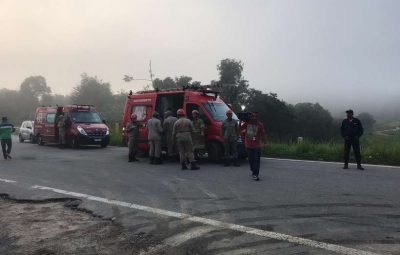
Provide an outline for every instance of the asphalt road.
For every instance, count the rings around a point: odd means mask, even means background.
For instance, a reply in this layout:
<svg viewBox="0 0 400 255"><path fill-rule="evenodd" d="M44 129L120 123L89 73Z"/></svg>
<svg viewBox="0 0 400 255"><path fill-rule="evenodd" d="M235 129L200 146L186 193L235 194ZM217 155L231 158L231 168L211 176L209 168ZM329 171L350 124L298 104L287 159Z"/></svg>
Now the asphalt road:
<svg viewBox="0 0 400 255"><path fill-rule="evenodd" d="M27 143L21 144L15 141L12 161L0 161L0 193L6 193L17 199L38 199L62 197L82 197L81 207L107 218L111 218L132 232L145 234L157 240L159 244L141 254L400 254L400 168L367 166L365 171L355 170L355 166L348 170L342 170L340 164L267 159L262 159L261 182L252 181L247 165L226 168L213 164L203 164L200 171L181 171L177 163L166 163L160 166L149 165L146 158L137 163L127 163L127 149L113 147L105 148L59 149L53 146L40 146Z"/></svg>

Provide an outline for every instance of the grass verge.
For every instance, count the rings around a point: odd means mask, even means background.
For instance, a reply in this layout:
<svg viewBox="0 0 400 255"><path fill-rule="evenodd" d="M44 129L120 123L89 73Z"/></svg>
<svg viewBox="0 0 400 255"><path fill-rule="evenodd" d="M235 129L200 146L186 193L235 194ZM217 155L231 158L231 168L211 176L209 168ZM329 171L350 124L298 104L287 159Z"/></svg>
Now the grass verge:
<svg viewBox="0 0 400 255"><path fill-rule="evenodd" d="M264 156L270 157L298 159L343 162L343 143L336 141L337 142L325 143L314 143L310 142L281 144L283 143L270 143L265 146L263 152ZM361 139L361 151L363 159L363 163L374 164L396 165L400 167L400 136L396 135L396 136L383 137L374 135L367 135ZM353 155L351 155L351 161L355 162Z"/></svg>

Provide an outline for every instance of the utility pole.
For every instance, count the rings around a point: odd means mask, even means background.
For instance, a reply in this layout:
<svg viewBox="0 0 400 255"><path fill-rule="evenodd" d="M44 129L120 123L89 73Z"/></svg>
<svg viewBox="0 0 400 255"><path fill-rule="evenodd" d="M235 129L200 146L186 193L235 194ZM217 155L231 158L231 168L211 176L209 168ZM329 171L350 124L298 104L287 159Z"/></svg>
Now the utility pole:
<svg viewBox="0 0 400 255"><path fill-rule="evenodd" d="M153 78L154 76L152 70L151 60L150 59L149 67L150 79L153 85Z"/></svg>

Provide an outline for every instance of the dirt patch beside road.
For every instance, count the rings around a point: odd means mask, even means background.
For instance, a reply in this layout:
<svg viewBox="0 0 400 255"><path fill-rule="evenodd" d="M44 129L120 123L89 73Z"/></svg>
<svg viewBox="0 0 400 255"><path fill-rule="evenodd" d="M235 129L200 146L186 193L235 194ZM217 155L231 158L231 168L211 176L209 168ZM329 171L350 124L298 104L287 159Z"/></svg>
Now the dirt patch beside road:
<svg viewBox="0 0 400 255"><path fill-rule="evenodd" d="M0 254L33 254L37 255L66 254L138 254L157 244L154 237L141 233L131 234L126 232L123 227L109 220L102 219L93 215L89 212L77 210L78 200L30 201L16 201L9 199L5 196L0 196Z"/></svg>

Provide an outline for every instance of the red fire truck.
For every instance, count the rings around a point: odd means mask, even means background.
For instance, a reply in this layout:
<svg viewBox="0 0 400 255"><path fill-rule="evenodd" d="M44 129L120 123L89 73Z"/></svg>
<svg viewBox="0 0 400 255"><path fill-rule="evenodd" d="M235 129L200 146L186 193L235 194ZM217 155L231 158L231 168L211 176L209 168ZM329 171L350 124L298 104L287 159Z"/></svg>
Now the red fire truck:
<svg viewBox="0 0 400 255"><path fill-rule="evenodd" d="M92 105L68 105L64 106L60 106L40 107L36 109L36 115L34 123L34 135L38 144L42 145L46 143L59 143L58 137L59 137L57 125L57 120L60 115L63 114L66 120L66 140L67 144L75 148L79 147L81 145L100 145L101 147L105 147L109 144L110 136L109 129L98 113Z"/></svg>
<svg viewBox="0 0 400 255"><path fill-rule="evenodd" d="M135 113L139 122L141 123L139 145L139 149L146 152L148 148L147 132L145 127L146 123L151 117L154 111L159 112L163 121L165 111L170 110L176 116L177 109L181 108L185 109L188 118L192 119L191 114L193 110L198 110L205 123L206 146L209 159L214 162L218 162L222 159L223 153L223 144L220 132L222 123L226 118L226 111L229 109L225 102L219 97L219 92L210 89L206 87L192 87L186 88L161 91L145 91L134 93L130 93L127 98L124 110L123 118L122 139L126 144L127 138L127 133L125 130L126 125L130 122L130 114ZM245 153L243 144L239 140L239 153ZM237 120L237 116L233 113L233 118Z"/></svg>

